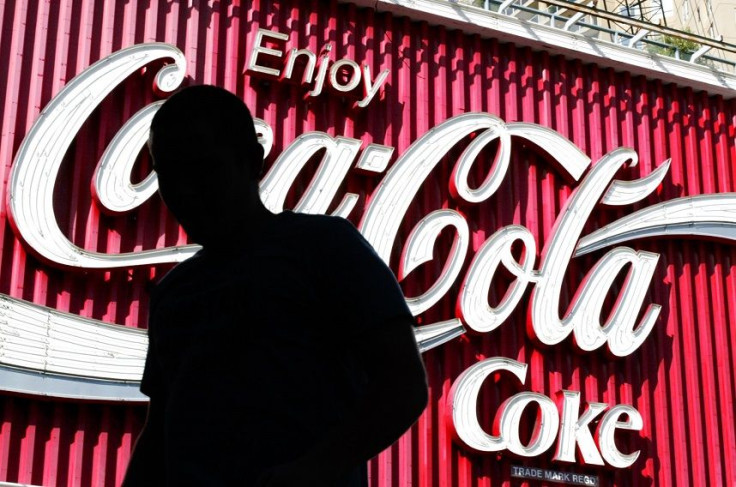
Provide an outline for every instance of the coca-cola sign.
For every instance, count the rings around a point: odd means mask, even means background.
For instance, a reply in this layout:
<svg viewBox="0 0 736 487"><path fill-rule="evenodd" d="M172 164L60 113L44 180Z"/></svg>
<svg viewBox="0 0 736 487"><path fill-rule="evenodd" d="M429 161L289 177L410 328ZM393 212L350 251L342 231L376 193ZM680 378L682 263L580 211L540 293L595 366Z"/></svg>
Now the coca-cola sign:
<svg viewBox="0 0 736 487"><path fill-rule="evenodd" d="M516 142L522 139L536 146L577 185L562 208L537 260L538 243L530 230L517 224L499 228L470 256L470 224L462 213L446 207L429 213L414 226L403 245L397 273L400 281L431 259L439 234L449 228L455 235L438 277L422 294L406 298L415 316L432 309L442 300L456 301L456 314L415 329L422 351L435 347L465 332L489 333L505 324L530 287L528 334L542 345L551 346L570 340L583 352L603 350L621 358L637 350L655 327L662 306L644 303L660 255L619 245L632 240L657 236L683 236L736 240L736 194L713 194L669 200L638 210L590 234L582 235L585 224L599 205L626 207L649 197L667 176L668 160L646 176L629 182L615 178L622 167L636 165L639 157L632 149L618 148L594 161L560 133L534 123L508 122L488 113L473 112L451 117L420 136L389 166L395 148L322 132L302 133L278 155L261 182L262 201L275 213L283 210L290 188L313 155L323 153L317 169L294 210L309 213L325 213L340 198L333 213L359 222L359 229L387 263L408 210L431 171L464 139L474 136L455 163L448 185L453 196L468 205L484 204L503 186ZM10 177L8 207L13 226L28 248L52 266L63 268L109 269L179 262L193 255L199 247L188 245L114 254L88 251L74 244L58 226L52 197L62 159L84 121L106 96L135 71L157 59L172 60L156 76L159 91L173 92L185 78L185 56L174 46L154 42L122 49L93 65L68 83L47 105L18 149ZM14 368L2 378L5 389L82 398L144 400L136 390L146 352L146 333L61 312L1 295L3 312L1 365ZM483 380L496 370L510 372L524 383L525 364L496 356L473 365L456 379L449 399L456 436L466 445L479 451L508 451L523 456L537 456L557 442L556 461L574 462L576 444L586 463L626 468L637 456L618 452L613 437L617 429L641 430L641 417L632 406L590 403L581 415L579 392L562 390L559 408L549 397L522 391L498 408L497 427L489 434L477 422L476 402ZM116 134L98 163L92 191L97 204L119 214L134 210L157 191L156 175L152 173L138 184L131 183L131 171L147 137L149 122L162 102L155 102L133 115ZM565 313L559 312L562 281L570 261L579 255L611 247L587 272ZM358 215L358 194L337 195L346 176L356 170L384 175ZM532 440L524 445L514 428L526 406L538 406L541 415ZM491 307L487 294L496 274L503 270L514 278L500 302ZM605 299L619 274L626 276L606 317L601 317ZM272 150L273 134L267 121L256 122L267 155ZM44 356L28 356L23 348L35 340L43 340ZM468 174L480 164L486 174L479 186L471 184ZM488 168L478 155L492 144L497 150ZM72 348L64 338L73 334L79 337ZM594 440L589 424L600 419ZM456 296L448 295L456 282L461 284Z"/></svg>

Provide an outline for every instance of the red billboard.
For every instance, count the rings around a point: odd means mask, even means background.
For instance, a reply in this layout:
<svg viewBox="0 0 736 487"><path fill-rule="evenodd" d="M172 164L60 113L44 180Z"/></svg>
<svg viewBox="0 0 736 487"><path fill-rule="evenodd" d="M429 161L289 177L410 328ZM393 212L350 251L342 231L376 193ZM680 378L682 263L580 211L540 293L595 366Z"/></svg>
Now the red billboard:
<svg viewBox="0 0 736 487"><path fill-rule="evenodd" d="M548 52L535 44L498 39L492 30L470 33L410 17L412 8L381 10L344 2L193 2L5 2L0 8L0 58L7 69L1 79L3 185L0 206L0 481L47 486L119 484L146 414L145 397L136 392L146 350L148 289L175 264L197 251L160 202L144 145L151 116L172 91L189 84L215 84L238 94L251 108L268 158L260 192L268 209L340 215L352 221L396 273L418 324L416 332L430 380L430 403L417 424L394 445L369 463L371 486L486 486L560 482L576 485L730 485L736 483L736 331L736 184L736 106L732 99L606 65Z"/></svg>

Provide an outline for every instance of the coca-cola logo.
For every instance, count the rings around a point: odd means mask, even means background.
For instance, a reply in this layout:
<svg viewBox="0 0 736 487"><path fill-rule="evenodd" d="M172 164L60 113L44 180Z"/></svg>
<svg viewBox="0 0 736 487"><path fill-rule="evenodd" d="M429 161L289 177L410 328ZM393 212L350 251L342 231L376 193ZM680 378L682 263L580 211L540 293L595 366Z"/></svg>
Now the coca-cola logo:
<svg viewBox="0 0 736 487"><path fill-rule="evenodd" d="M661 307L652 303L642 310L659 255L618 245L634 239L666 235L736 240L736 195L728 193L679 198L643 208L590 234L581 236L586 221L598 205L627 206L641 201L652 194L668 173L668 160L643 178L628 182L614 178L622 167L638 164L634 150L618 147L594 162L567 138L541 125L517 122L508 123L489 113L467 113L446 120L419 137L388 169L395 148L322 132L303 133L280 153L260 184L263 202L272 212L282 211L290 189L307 162L320 150L324 154L295 211L324 214L333 205L344 179L354 169L386 175L368 199L358 228L387 263L408 209L435 166L465 137L475 135L455 163L449 183L452 196L470 205L485 202L500 189L507 173L515 140L523 139L537 146L577 184L561 211L537 261L537 241L527 228L514 224L499 229L470 257L468 220L455 209L439 209L428 214L410 231L401 253L398 276L401 281L432 257L439 233L451 228L455 236L439 275L423 294L406 298L415 316L431 309L460 281L455 315L417 328L416 337L423 351L462 335L466 327L483 334L502 326L531 287L529 334L543 345L555 345L574 337L574 344L586 353L604 348L617 357L629 355L640 347L655 326ZM52 198L61 161L83 122L106 96L136 70L156 59L172 60L157 75L158 88L164 92L176 90L185 76L185 56L174 46L154 42L123 49L94 64L67 84L45 108L19 147L10 175L8 207L15 231L30 248L52 266L103 269L181 262L199 249L190 245L115 254L88 251L74 244L58 226ZM30 392L88 398L145 400L136 390L147 346L144 332L83 318L0 295L5 343L0 365L13 367L16 375L4 374L2 387ZM546 451L558 436L556 460L573 462L576 444L585 462L623 467L631 464L637 455L619 453L613 439L616 429L641 430L641 415L630 405L613 406L601 417L595 442L587 426L609 406L592 402L581 416L579 393L564 390L561 411L548 397L531 392L517 394L499 409L497 432L487 434L478 423L475 404L483 381L492 371L510 371L523 383L526 366L510 359L495 357L473 365L456 380L449 398L456 436L469 447L483 451L507 450L530 457ZM151 118L162 102L154 102L131 117L112 140L97 167L92 191L98 204L113 212L130 212L152 196L158 186L153 172L137 185L131 182L131 170L146 139ZM589 270L565 313L559 314L562 280L571 258L612 246ZM539 432L525 445L514 428L524 408L533 403L540 409ZM477 155L492 143L498 148L481 184L472 187L468 176L480 162ZM514 278L500 302L491 307L487 293L497 272L504 270ZM356 219L357 194L344 194L333 214ZM621 272L626 275L612 309L602 322L603 303ZM34 358L24 355L19 339L34 341L43 338L46 356ZM269 124L257 119L257 127L267 155L272 150L273 135ZM72 351L57 343L72 332L82 337ZM73 393L66 382L75 380Z"/></svg>

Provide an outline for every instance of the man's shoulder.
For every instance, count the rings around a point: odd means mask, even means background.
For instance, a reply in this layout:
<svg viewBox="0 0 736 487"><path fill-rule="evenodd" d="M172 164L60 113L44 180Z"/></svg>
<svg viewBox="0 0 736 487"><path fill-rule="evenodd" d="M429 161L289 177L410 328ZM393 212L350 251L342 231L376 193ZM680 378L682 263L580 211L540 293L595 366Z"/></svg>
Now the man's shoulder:
<svg viewBox="0 0 736 487"><path fill-rule="evenodd" d="M164 295L174 287L182 283L191 282L196 279L196 275L200 270L202 257L200 251L188 259L179 263L165 274L152 289L151 301L154 305Z"/></svg>
<svg viewBox="0 0 736 487"><path fill-rule="evenodd" d="M351 222L342 217L319 214L309 214L289 212L284 212L281 217L282 223L282 231L289 234L292 237L304 239L302 243L315 243L330 246L346 241L362 239L359 232Z"/></svg>
<svg viewBox="0 0 736 487"><path fill-rule="evenodd" d="M306 229L316 229L350 227L355 228L349 221L342 217L322 214L316 214L300 213L289 211L285 211L278 216L283 219L285 224Z"/></svg>

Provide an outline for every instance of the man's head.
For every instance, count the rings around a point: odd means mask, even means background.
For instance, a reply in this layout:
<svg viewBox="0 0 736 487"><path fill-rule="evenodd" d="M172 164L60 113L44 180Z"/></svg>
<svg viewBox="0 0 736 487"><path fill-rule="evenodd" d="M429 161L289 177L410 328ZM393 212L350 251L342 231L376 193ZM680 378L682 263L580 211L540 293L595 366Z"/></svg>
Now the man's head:
<svg viewBox="0 0 736 487"><path fill-rule="evenodd" d="M149 142L154 169L158 175L160 192L164 201L193 241L206 244L232 233L233 225L241 225L253 211L260 208L257 183L263 164L263 150L258 142L251 114L243 101L228 91L212 86L193 86L176 93L165 102L153 118Z"/></svg>

